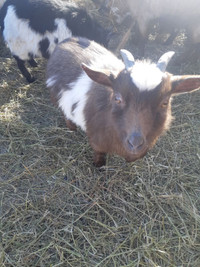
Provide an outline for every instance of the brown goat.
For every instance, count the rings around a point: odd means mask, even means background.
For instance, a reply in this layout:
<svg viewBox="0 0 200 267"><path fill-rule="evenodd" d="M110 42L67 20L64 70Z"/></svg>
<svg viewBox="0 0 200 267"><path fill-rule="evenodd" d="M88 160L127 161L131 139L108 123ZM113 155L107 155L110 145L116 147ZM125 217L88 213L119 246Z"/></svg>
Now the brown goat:
<svg viewBox="0 0 200 267"><path fill-rule="evenodd" d="M135 61L131 53L125 50L120 50L124 63L114 55L103 47L92 41L82 38L71 38L58 45L48 62L47 69L47 85L51 90L51 95L63 112L66 118L68 127L73 130L79 125L86 132L90 143L94 151L94 165L101 166L105 164L105 157L106 153L113 154L117 154L123 157L128 161L134 161L144 156L147 152L155 143L159 136L168 129L171 121L171 95L189 92L193 91L200 87L200 75L173 76L165 71L166 67L174 52L165 53L156 64L146 61Z"/></svg>

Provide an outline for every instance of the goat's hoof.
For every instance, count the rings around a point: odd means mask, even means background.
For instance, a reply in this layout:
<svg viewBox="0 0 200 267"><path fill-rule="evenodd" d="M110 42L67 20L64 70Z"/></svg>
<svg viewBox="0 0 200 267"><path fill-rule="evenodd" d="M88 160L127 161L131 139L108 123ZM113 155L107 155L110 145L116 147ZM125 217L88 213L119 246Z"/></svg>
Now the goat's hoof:
<svg viewBox="0 0 200 267"><path fill-rule="evenodd" d="M28 83L33 83L36 79L33 77L29 77L31 78L27 78Z"/></svg>

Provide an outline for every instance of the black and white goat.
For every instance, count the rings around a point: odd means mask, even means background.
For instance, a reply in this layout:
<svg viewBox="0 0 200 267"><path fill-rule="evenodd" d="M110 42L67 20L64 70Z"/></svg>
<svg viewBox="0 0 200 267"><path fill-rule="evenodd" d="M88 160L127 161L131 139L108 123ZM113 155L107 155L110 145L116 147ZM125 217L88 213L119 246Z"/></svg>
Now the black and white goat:
<svg viewBox="0 0 200 267"><path fill-rule="evenodd" d="M123 62L108 50L96 43L83 38L71 38L60 43L53 52L47 64L47 79L46 83L50 90L52 98L62 110L65 116L68 127L74 131L78 125L87 133L90 143L95 153L94 160L95 165L98 166L105 164L105 153L117 154L123 157L128 161L134 161L144 156L147 152L156 142L159 136L170 126L171 118L171 99L173 95L189 92L193 91L200 87L200 75L173 76L165 71L166 67L174 52L169 52L164 54L156 64L149 61L135 61L131 53L125 50L121 50L121 54L123 58Z"/></svg>
<svg viewBox="0 0 200 267"><path fill-rule="evenodd" d="M107 47L110 35L109 36L109 31L104 29L98 24L96 20L91 18L87 11L74 4L58 0L6 0L0 11L0 24L3 35L3 37L16 61L21 72L28 82L33 82L34 79L25 66L25 61L29 62L31 66L35 67L37 64L34 58L39 57L49 58L57 43L74 35L82 36L95 41Z"/></svg>

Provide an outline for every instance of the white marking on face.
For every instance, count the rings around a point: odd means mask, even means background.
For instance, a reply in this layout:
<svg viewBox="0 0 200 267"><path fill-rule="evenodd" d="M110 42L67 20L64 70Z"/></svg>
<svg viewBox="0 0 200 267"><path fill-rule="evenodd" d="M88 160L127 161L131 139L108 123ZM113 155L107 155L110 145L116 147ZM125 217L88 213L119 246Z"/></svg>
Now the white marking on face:
<svg viewBox="0 0 200 267"><path fill-rule="evenodd" d="M47 87L52 87L56 82L56 76L55 75L47 79L46 84Z"/></svg>
<svg viewBox="0 0 200 267"><path fill-rule="evenodd" d="M49 42L50 42L49 46L48 51L51 55L56 45L54 40L58 38L58 42L60 42L66 38L72 37L71 31L67 28L66 23L64 19L56 18L54 22L57 27L55 31L51 32L47 31L43 34L41 34L31 29L29 25L29 20L23 19L18 18L15 11L15 7L11 5L7 8L7 13L4 20L4 29L3 34L5 41L8 45L10 50L13 55L17 55L20 59L25 60L29 60L29 53L32 53L34 57L42 57L41 53L39 49L39 42L43 40L44 38L48 38Z"/></svg>
<svg viewBox="0 0 200 267"><path fill-rule="evenodd" d="M65 115L66 118L72 120L76 125L81 127L82 130L86 131L86 127L84 111L87 99L87 94L91 87L92 81L86 74L87 73L83 72L76 81L68 85L71 89L63 91L60 98L58 102L59 107L60 107ZM72 113L72 106L76 103L76 107Z"/></svg>
<svg viewBox="0 0 200 267"><path fill-rule="evenodd" d="M146 91L152 90L158 86L161 82L163 78L166 75L160 69L155 66L157 65L146 61L141 61L143 62L136 62L131 71L131 77L133 82L137 87L140 91L143 91L148 90Z"/></svg>

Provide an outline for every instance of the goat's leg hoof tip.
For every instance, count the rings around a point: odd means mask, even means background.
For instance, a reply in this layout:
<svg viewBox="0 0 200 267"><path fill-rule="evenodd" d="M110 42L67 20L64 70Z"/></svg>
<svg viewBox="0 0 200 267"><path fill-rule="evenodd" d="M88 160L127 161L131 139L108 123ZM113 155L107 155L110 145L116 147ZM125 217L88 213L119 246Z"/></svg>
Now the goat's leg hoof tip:
<svg viewBox="0 0 200 267"><path fill-rule="evenodd" d="M32 83L37 79L33 77L32 77L28 79L27 78L28 83Z"/></svg>
<svg viewBox="0 0 200 267"><path fill-rule="evenodd" d="M101 153L97 152L94 154L94 163L93 161L94 166L99 168L105 165L106 165L106 157L105 153Z"/></svg>

